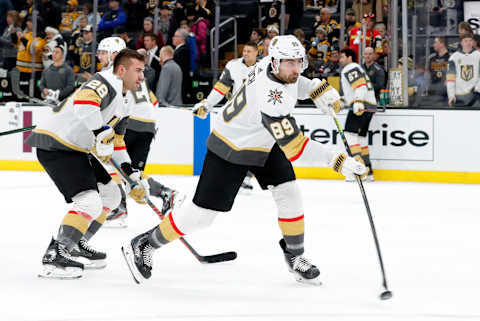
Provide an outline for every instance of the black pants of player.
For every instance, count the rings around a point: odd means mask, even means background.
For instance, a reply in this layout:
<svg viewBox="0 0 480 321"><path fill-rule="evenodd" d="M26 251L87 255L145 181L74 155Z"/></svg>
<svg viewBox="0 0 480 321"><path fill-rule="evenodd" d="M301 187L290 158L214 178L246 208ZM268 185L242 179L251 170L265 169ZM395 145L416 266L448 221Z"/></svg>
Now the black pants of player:
<svg viewBox="0 0 480 321"><path fill-rule="evenodd" d="M218 211L229 211L232 207L237 194L247 172L251 171L255 176L262 189L266 189L270 186L276 186L296 179L291 163L277 144L275 143L264 166L252 166L235 164L225 160L210 151L206 154L202 171L193 200L196 205L205 208Z"/></svg>
<svg viewBox="0 0 480 321"><path fill-rule="evenodd" d="M124 139L126 145L127 151L131 159L133 168L143 171L145 167L147 158L150 150L150 145L153 139L154 134L149 132L140 132L128 129L127 128Z"/></svg>
<svg viewBox="0 0 480 321"><path fill-rule="evenodd" d="M58 189L63 195L67 203L71 203L74 196L81 192L89 190L94 190L98 191L97 183L106 184L110 182L111 177L100 162L96 158L89 154L73 151L49 151L37 148L37 158L47 173L54 182Z"/></svg>
<svg viewBox="0 0 480 321"><path fill-rule="evenodd" d="M347 114L344 131L354 133L359 135L363 137L367 136L370 122L373 116L373 112L364 112L362 115L358 116L351 110Z"/></svg>

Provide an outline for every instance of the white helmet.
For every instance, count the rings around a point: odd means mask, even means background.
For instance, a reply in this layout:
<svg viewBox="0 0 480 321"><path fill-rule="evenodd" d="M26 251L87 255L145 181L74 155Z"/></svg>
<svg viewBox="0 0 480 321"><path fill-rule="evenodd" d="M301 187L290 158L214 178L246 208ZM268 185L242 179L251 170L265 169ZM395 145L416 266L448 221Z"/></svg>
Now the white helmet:
<svg viewBox="0 0 480 321"><path fill-rule="evenodd" d="M295 59L302 58L302 66L301 73L308 67L308 60L306 56L305 49L298 39L292 35L285 35L281 36L277 36L272 39L269 46L269 55L272 59L272 73L278 73L281 59Z"/></svg>
<svg viewBox="0 0 480 321"><path fill-rule="evenodd" d="M113 53L117 53L126 48L126 46L125 42L122 38L118 37L107 37L100 41L99 46L98 44L97 52L100 51L106 51L108 54L109 67L113 64L113 60L111 56Z"/></svg>

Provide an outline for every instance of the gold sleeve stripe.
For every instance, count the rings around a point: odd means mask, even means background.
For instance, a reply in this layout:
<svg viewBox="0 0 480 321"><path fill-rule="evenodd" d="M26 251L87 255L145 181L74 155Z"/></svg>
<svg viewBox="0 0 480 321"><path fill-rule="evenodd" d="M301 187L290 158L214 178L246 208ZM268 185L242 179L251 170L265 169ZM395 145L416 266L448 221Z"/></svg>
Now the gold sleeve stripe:
<svg viewBox="0 0 480 321"><path fill-rule="evenodd" d="M229 91L231 87L227 86L224 84L220 82L217 82L214 87L214 89L223 95L226 95Z"/></svg>
<svg viewBox="0 0 480 321"><path fill-rule="evenodd" d="M130 116L129 119L133 119L141 122L152 123L156 123L156 121L154 120L143 118L135 116Z"/></svg>
<svg viewBox="0 0 480 321"><path fill-rule="evenodd" d="M291 220L279 219L279 225L283 235L289 235L291 236L304 234L304 217L303 215L300 217L295 219L297 220Z"/></svg>
<svg viewBox="0 0 480 321"><path fill-rule="evenodd" d="M74 98L74 105L78 104L93 105L99 107L102 101L100 97L94 90L88 89L83 89L74 94L73 100Z"/></svg>
<svg viewBox="0 0 480 321"><path fill-rule="evenodd" d="M447 81L455 81L456 79L456 75L454 74L447 74L446 77Z"/></svg>
<svg viewBox="0 0 480 321"><path fill-rule="evenodd" d="M116 134L114 136L114 150L121 150L126 149L126 146L124 140L124 135L120 135Z"/></svg>
<svg viewBox="0 0 480 321"><path fill-rule="evenodd" d="M281 148L285 154L287 158L291 161L294 161L300 157L303 152L309 139L304 136L303 133L299 132L299 134L287 144L285 146L281 146Z"/></svg>
<svg viewBox="0 0 480 321"><path fill-rule="evenodd" d="M62 221L62 225L67 225L72 227L78 230L84 235L87 230L89 225L93 218L86 213L78 211L72 211L74 210L70 211L69 211Z"/></svg>
<svg viewBox="0 0 480 321"><path fill-rule="evenodd" d="M179 231L174 222L171 214L168 215L168 219L169 220L165 219L160 223L159 227L163 237L168 241L170 242L177 239L182 236L185 235Z"/></svg>
<svg viewBox="0 0 480 321"><path fill-rule="evenodd" d="M352 83L353 90L354 89L356 89L362 86L366 85L366 81L364 77L362 77L358 79Z"/></svg>
<svg viewBox="0 0 480 321"><path fill-rule="evenodd" d="M149 92L149 93L152 104L155 106L158 104L158 100L152 91Z"/></svg>

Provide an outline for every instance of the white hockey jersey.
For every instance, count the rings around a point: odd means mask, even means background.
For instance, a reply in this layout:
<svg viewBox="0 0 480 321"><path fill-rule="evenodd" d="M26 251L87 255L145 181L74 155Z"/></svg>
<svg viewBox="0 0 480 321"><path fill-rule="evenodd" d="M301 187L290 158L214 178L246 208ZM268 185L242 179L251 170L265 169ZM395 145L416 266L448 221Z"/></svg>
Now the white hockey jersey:
<svg viewBox="0 0 480 321"><path fill-rule="evenodd" d="M128 117L130 113L129 107L125 103L122 93L123 84L122 80L113 74L110 69L96 74L56 107L52 109L52 113L48 119L39 123L26 142L33 147L51 151L58 150L77 151L89 153L95 141L93 131L107 125L114 128L117 135L123 135L125 131Z"/></svg>
<svg viewBox="0 0 480 321"><path fill-rule="evenodd" d="M359 64L353 62L342 68L340 82L341 86L341 91L344 97L345 105L350 106L356 102L360 102L366 105L371 105L375 106L377 104L373 87L368 76Z"/></svg>
<svg viewBox="0 0 480 321"><path fill-rule="evenodd" d="M139 132L149 132L155 134L156 126L156 122L154 114L154 110L158 105L158 101L155 95L148 88L144 80L136 91L127 91L126 97L131 113L127 125L127 129L133 130Z"/></svg>
<svg viewBox="0 0 480 321"><path fill-rule="evenodd" d="M230 61L227 64L219 79L214 86L212 91L207 98L207 101L210 106L213 106L219 103L223 98L226 95L230 92L233 94L240 88L243 82L247 77L249 72L255 66L250 66L250 67L246 65L243 58L238 58Z"/></svg>
<svg viewBox="0 0 480 321"><path fill-rule="evenodd" d="M271 74L270 57L266 57L251 70L246 80L228 103L224 105L215 118L213 130L207 141L207 148L220 157L232 163L245 165L264 166L272 146L277 142L289 159L294 160L301 155L308 140L299 129L291 114L298 99L308 99L313 89L312 81L301 75L296 83L290 84L284 83Z"/></svg>
<svg viewBox="0 0 480 321"><path fill-rule="evenodd" d="M480 92L480 52L476 50L472 50L469 54L459 50L450 56L446 80L447 78L447 91L449 99L454 96L461 99L464 98L470 99L465 96L471 96L474 90Z"/></svg>

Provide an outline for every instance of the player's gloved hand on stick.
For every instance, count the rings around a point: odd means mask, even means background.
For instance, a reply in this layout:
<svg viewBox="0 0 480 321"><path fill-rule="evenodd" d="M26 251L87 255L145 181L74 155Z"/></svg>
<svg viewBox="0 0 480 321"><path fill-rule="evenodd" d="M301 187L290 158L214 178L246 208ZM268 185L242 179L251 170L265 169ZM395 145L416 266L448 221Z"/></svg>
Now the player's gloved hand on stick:
<svg viewBox="0 0 480 321"><path fill-rule="evenodd" d="M327 81L314 78L311 83L313 88L310 94L310 96L316 107L320 109L323 113L331 115L333 110L333 112L338 113L341 108L341 99L339 94Z"/></svg>
<svg viewBox="0 0 480 321"><path fill-rule="evenodd" d="M93 131L95 137L95 141L91 151L96 155L96 157L105 163L109 161L111 157L114 150L114 143L113 145L114 137L114 132L112 128L108 126L105 126L101 128Z"/></svg>
<svg viewBox="0 0 480 321"><path fill-rule="evenodd" d="M353 105L353 111L357 116L361 116L364 112L365 108L363 103L359 102L354 102Z"/></svg>
<svg viewBox="0 0 480 321"><path fill-rule="evenodd" d="M148 182L143 178L140 171L133 169L129 163L121 163L121 167L125 174L128 175L131 180L136 184L131 186L127 182L126 187L126 193L133 199L138 203L142 204L146 204L145 197L147 197L149 188Z"/></svg>
<svg viewBox="0 0 480 321"><path fill-rule="evenodd" d="M194 115L202 119L205 119L210 111L211 111L211 108L205 99L200 102L194 105L192 111Z"/></svg>
<svg viewBox="0 0 480 321"><path fill-rule="evenodd" d="M354 174L361 176L367 174L367 169L363 163L353 158L348 156L344 153L339 153L333 157L329 165L336 171L340 173L345 176L351 176Z"/></svg>

